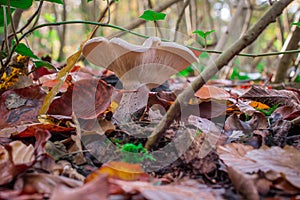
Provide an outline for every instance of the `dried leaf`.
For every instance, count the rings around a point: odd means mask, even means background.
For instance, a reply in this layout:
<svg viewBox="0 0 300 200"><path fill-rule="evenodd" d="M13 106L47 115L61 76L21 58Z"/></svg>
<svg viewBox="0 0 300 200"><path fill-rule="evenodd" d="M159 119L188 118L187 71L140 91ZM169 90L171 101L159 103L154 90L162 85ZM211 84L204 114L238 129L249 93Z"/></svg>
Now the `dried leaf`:
<svg viewBox="0 0 300 200"><path fill-rule="evenodd" d="M266 104L270 106L276 105L280 103L282 105L293 106L297 106L295 107L300 108L299 102L300 104L300 102L295 93L296 92L285 90L279 90L269 89L269 90L262 87L256 86L252 86L249 90L239 97L253 100Z"/></svg>
<svg viewBox="0 0 300 200"><path fill-rule="evenodd" d="M227 166L232 167L237 170L244 172L250 172L248 173L256 172L260 170L264 172L272 171L276 172L280 174L296 187L300 188L300 181L299 177L300 171L300 152L293 147L289 146L282 148L274 146L270 148L266 147L263 147L259 149L254 149L250 146L241 144L232 143L227 145L218 147L218 153L220 157L225 163Z"/></svg>
<svg viewBox="0 0 300 200"><path fill-rule="evenodd" d="M144 179L148 179L148 175L142 169L140 164L134 164L122 162L117 162L113 161L103 165L103 166L96 171L91 174L87 177L86 182L89 182L94 179L100 175L107 174L109 178L119 179L124 180L131 181Z"/></svg>
<svg viewBox="0 0 300 200"><path fill-rule="evenodd" d="M45 92L41 90L40 86L32 86L24 88L11 90L10 90L3 93L0 98L0 116L1 114L0 123L0 129L8 126L14 126L22 123L23 124L26 122L37 122L37 114L45 96Z"/></svg>
<svg viewBox="0 0 300 200"><path fill-rule="evenodd" d="M101 200L108 200L108 195L109 187L107 179L107 177L103 175L101 175L97 177L93 181L89 182L82 186L77 188L71 189L70 188L63 185L60 185L55 188L51 197L50 200L64 200L68 199L77 200L83 200L81 199L88 200L96 200L94 199Z"/></svg>
<svg viewBox="0 0 300 200"><path fill-rule="evenodd" d="M249 176L231 167L228 167L227 170L228 170L228 174L236 190L242 194L243 194L244 197L249 200L259 200L260 198L257 190L254 183L253 179Z"/></svg>
<svg viewBox="0 0 300 200"><path fill-rule="evenodd" d="M110 180L111 183L115 184L121 188L125 193L125 194L129 194L136 193L137 191L143 195L145 199L152 200L186 200L190 200L201 199L210 200L221 199L221 197L215 194L209 189L208 188L200 189L188 186L180 186L168 185L160 186L151 184L153 183L136 181L132 182L128 182L120 180Z"/></svg>
<svg viewBox="0 0 300 200"><path fill-rule="evenodd" d="M78 118L89 119L96 118L100 114L101 114L109 107L113 88L105 83L106 82L96 79L85 79L76 82L68 88L66 92L59 98L54 100L51 104L47 113L55 115L62 115L71 116L73 111Z"/></svg>
<svg viewBox="0 0 300 200"><path fill-rule="evenodd" d="M49 174L43 174L41 173L37 174L31 173L27 173L22 176L18 178L14 186L14 189L19 190L20 190L24 193L35 193L46 194L49 196L53 191L55 187L60 186L66 186L70 188L74 188L78 187L82 185L82 182L62 176L60 176Z"/></svg>

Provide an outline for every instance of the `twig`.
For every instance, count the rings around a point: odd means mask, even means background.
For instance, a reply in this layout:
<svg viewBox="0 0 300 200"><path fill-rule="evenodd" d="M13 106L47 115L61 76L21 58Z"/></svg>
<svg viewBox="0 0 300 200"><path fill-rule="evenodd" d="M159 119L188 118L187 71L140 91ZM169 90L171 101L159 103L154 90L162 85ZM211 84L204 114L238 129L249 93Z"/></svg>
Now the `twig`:
<svg viewBox="0 0 300 200"><path fill-rule="evenodd" d="M189 5L189 0L187 0L183 6L183 7L180 13L176 22L175 30L174 41L174 43L177 39L177 31L178 33L180 23L184 15L186 7Z"/></svg>
<svg viewBox="0 0 300 200"><path fill-rule="evenodd" d="M289 5L293 0L282 0L274 3L274 5L260 18L256 24L252 27L239 39L223 53L218 57L214 63L209 64L199 76L192 82L190 86L185 89L181 94L179 94L175 102L171 106L160 122L150 136L147 141L145 145L146 149L151 149L156 142L162 137L165 131L173 122L175 118L188 101L194 94L194 92L201 88L205 83L205 82L211 78L221 69L236 55L246 47L256 40L257 38L269 24L275 21L277 17L281 14L285 7Z"/></svg>
<svg viewBox="0 0 300 200"><path fill-rule="evenodd" d="M149 38L150 36L145 35L123 28L115 25L102 23L90 21L72 20L74 21L65 21L61 22L49 23L42 24L32 28L23 34L19 39L20 40L24 39L25 37L34 31L41 28L51 26L58 26L68 24L85 24L96 25L115 29L138 36L139 37L145 38ZM293 50L277 52L272 52L259 54L255 54L237 53L236 55L240 56L253 57L251 58L267 56L272 56L284 54L292 54L299 53L300 49L296 49L298 50ZM224 52L222 51L210 50L197 48L192 46L187 46L188 48L202 52L212 53L221 54ZM16 46L12 46L12 52L14 52ZM8 62L6 62L3 66L7 66ZM162 41L168 41L170 40L162 39ZM11 55L8 59L9 60L11 59Z"/></svg>
<svg viewBox="0 0 300 200"><path fill-rule="evenodd" d="M13 32L13 34L16 40L17 45L19 42L15 28L14 21L12 16L10 4L10 0L6 2L9 4L7 5L8 11L8 13L10 17L11 24L11 28Z"/></svg>

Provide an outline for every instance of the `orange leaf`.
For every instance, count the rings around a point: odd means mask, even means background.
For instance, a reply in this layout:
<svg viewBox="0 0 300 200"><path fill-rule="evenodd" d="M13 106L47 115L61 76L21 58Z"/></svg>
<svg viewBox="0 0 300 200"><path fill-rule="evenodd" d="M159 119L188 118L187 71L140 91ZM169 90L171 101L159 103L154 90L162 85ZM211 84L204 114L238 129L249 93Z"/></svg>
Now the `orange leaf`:
<svg viewBox="0 0 300 200"><path fill-rule="evenodd" d="M96 171L91 174L86 178L85 182L89 182L91 181L100 175L107 174L109 178L119 179L128 181L143 180L147 179L150 177L142 169L140 164L133 164L129 163L112 161L103 165L103 166Z"/></svg>
<svg viewBox="0 0 300 200"><path fill-rule="evenodd" d="M271 108L267 105L256 101L251 101L249 105L253 107L253 108L262 109L267 109Z"/></svg>

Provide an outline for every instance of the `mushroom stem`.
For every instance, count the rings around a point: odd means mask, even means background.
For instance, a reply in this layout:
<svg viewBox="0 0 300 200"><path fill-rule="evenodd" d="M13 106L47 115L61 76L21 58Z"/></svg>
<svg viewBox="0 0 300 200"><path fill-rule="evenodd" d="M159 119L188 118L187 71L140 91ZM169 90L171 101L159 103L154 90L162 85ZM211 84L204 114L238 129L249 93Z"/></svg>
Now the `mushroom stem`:
<svg viewBox="0 0 300 200"><path fill-rule="evenodd" d="M149 90L147 86L143 85L136 90L137 91L123 93L121 100L118 107L113 116L113 117L119 124L123 124L128 123L132 121L132 116L133 114L147 105L148 99Z"/></svg>

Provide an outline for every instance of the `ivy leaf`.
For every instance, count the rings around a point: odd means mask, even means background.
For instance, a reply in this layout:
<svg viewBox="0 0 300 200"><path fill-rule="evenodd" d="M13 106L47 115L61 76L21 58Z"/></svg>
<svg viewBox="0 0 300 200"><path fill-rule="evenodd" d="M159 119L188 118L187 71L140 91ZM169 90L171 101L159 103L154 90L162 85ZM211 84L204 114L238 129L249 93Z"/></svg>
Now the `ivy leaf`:
<svg viewBox="0 0 300 200"><path fill-rule="evenodd" d="M16 48L15 51L17 53L21 55L26 56L37 59L39 59L39 57L34 54L31 50L31 49L26 46L25 44L21 43L19 43Z"/></svg>
<svg viewBox="0 0 300 200"><path fill-rule="evenodd" d="M25 9L29 9L27 8L31 7L33 0L10 0L9 3L10 1L10 6L16 8ZM0 0L0 5L8 5L8 0Z"/></svg>
<svg viewBox="0 0 300 200"><path fill-rule="evenodd" d="M294 25L298 26L299 29L300 27L300 22L295 22L291 24Z"/></svg>
<svg viewBox="0 0 300 200"><path fill-rule="evenodd" d="M156 12L152 10L145 10L143 14L140 16L138 17L147 21L151 21L164 20L166 16L166 14L165 13L157 12Z"/></svg>
<svg viewBox="0 0 300 200"><path fill-rule="evenodd" d="M36 69L41 68L39 67L44 67L50 70L54 70L57 71L55 67L50 63L46 61L40 60L36 60L38 61L33 61L34 64Z"/></svg>

